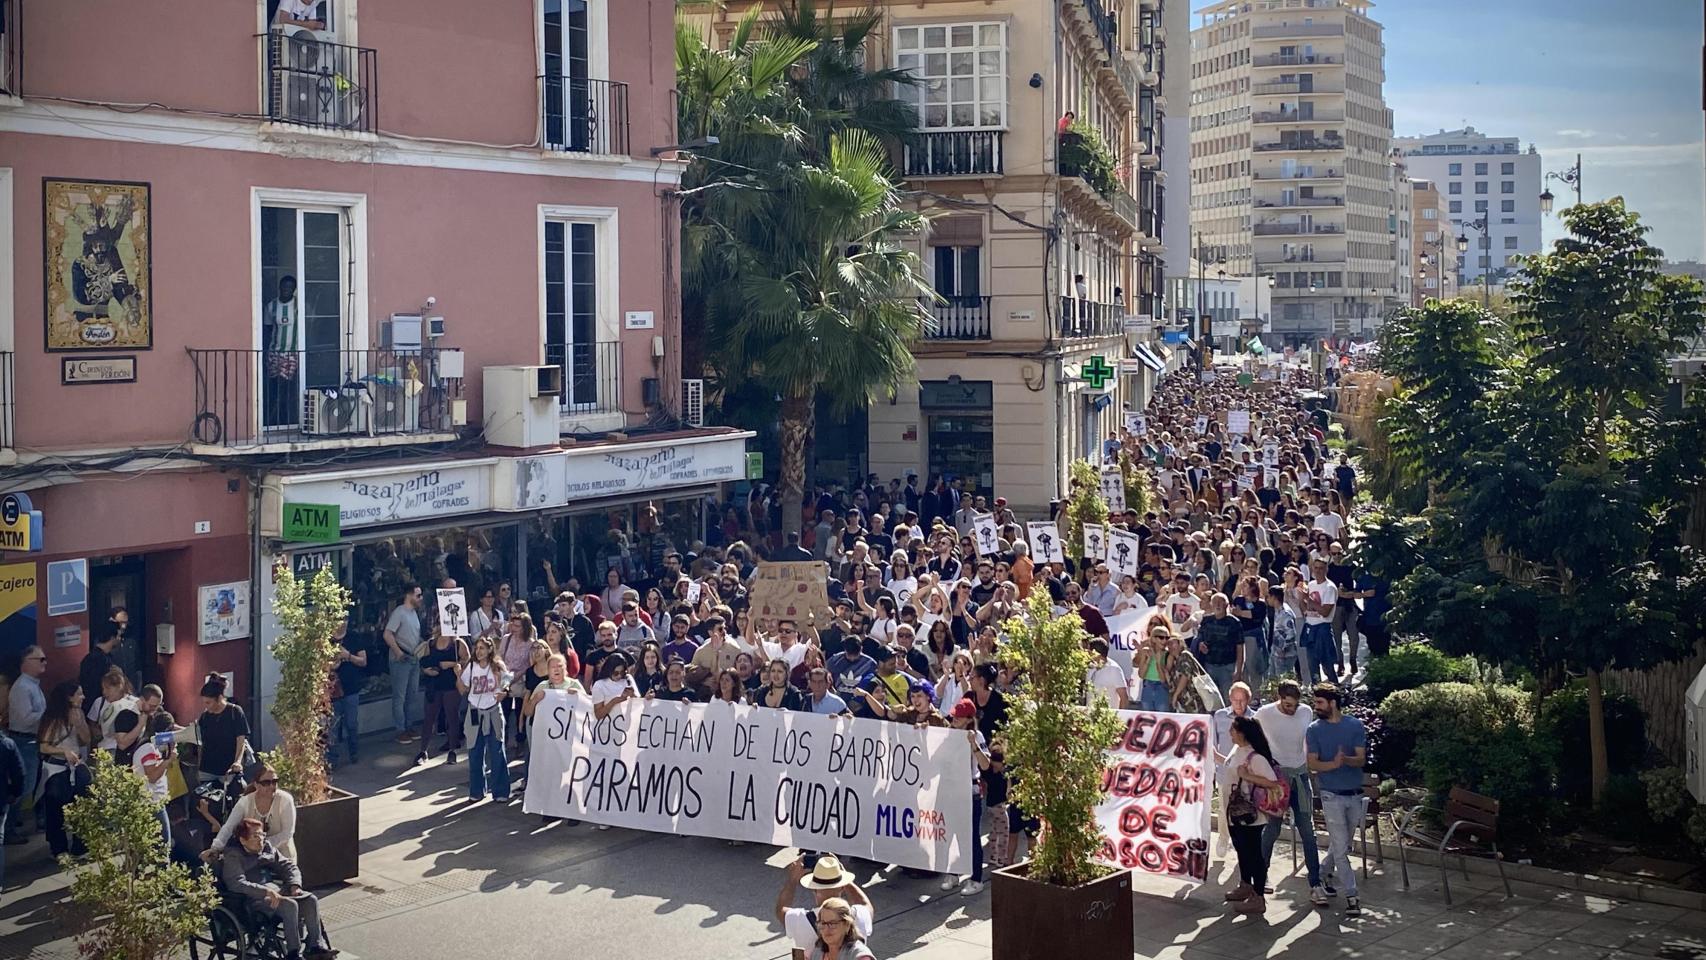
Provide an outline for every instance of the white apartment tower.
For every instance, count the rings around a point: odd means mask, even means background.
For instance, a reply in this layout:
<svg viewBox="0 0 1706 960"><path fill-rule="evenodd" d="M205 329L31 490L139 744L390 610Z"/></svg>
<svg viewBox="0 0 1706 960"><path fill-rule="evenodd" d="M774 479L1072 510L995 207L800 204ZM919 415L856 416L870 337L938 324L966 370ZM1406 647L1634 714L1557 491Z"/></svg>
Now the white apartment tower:
<svg viewBox="0 0 1706 960"><path fill-rule="evenodd" d="M1402 153L1412 177L1433 181L1438 187L1456 234L1468 240L1468 252L1458 254L1458 278L1465 291L1488 273L1493 285L1501 284L1515 267L1517 257L1536 254L1541 250L1541 216L1539 196L1542 191L1541 157L1532 145L1524 152L1517 138L1490 137L1470 127L1423 136L1396 138L1393 146Z"/></svg>
<svg viewBox="0 0 1706 960"><path fill-rule="evenodd" d="M1390 161L1392 118L1382 96L1384 74L1382 29L1366 0L1228 0L1198 10L1199 24L1192 32L1191 158L1193 247L1212 264L1224 259L1228 273L1274 277L1272 335L1288 343L1374 330L1385 304L1398 301L1396 210Z"/></svg>

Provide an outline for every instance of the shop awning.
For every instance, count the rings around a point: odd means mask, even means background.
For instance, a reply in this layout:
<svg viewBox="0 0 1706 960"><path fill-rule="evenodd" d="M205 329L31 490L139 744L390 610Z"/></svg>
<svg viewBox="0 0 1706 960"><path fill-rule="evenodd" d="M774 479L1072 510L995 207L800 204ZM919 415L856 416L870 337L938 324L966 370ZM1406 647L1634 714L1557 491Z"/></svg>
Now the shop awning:
<svg viewBox="0 0 1706 960"><path fill-rule="evenodd" d="M1135 351L1137 359L1154 372L1161 373L1165 367L1165 362L1152 351L1147 344L1136 344Z"/></svg>

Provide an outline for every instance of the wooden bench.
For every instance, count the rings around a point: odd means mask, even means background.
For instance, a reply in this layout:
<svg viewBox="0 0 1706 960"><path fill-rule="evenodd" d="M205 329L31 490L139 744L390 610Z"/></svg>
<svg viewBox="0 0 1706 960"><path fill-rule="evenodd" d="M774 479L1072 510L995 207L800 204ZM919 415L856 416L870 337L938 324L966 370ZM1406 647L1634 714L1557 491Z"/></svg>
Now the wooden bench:
<svg viewBox="0 0 1706 960"><path fill-rule="evenodd" d="M1496 865L1508 897L1514 895L1503 867L1504 859L1497 846L1498 824L1500 805L1498 801L1461 788L1452 788L1443 809L1425 805L1415 807L1399 825L1399 855L1404 888L1410 888L1404 840L1413 840L1435 849L1439 853L1441 874L1447 905L1452 903L1446 859L1448 855L1458 855L1466 880L1469 875L1466 861L1469 855L1490 856Z"/></svg>

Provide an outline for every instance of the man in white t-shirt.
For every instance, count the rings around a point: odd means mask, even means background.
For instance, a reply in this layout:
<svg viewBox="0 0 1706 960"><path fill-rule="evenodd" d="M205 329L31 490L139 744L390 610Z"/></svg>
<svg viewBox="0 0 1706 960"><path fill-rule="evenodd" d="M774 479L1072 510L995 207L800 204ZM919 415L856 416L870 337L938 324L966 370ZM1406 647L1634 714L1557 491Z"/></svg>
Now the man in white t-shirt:
<svg viewBox="0 0 1706 960"><path fill-rule="evenodd" d="M150 794L159 805L155 811L167 850L171 847L170 822L165 810L170 794L170 785L166 773L175 748L170 735L161 743L156 743L152 736L172 730L172 717L164 712L158 714L152 727L143 727L140 715L131 711L125 711L116 720L115 731L121 735L140 731L140 738L131 759L132 770L142 779Z"/></svg>
<svg viewBox="0 0 1706 960"><path fill-rule="evenodd" d="M1336 683L1337 657L1331 629L1331 622L1338 598L1338 587L1327 575L1327 558L1318 555L1310 560L1310 578L1304 590L1304 626L1302 636L1311 663L1311 683L1318 667L1322 679Z"/></svg>
<svg viewBox="0 0 1706 960"><path fill-rule="evenodd" d="M1339 539L1344 523L1344 519L1327 507L1323 512L1314 518L1313 528L1324 532L1334 539Z"/></svg>
<svg viewBox="0 0 1706 960"><path fill-rule="evenodd" d="M1125 672L1120 665L1109 660L1109 645L1107 640L1096 636L1088 644L1093 657L1092 665L1087 674L1088 697L1094 696L1098 690L1112 709L1125 709L1127 702L1127 690L1128 682Z"/></svg>
<svg viewBox="0 0 1706 960"><path fill-rule="evenodd" d="M1156 605L1164 611L1176 634L1187 639L1194 637L1201 619L1201 601L1191 589L1191 579L1188 573L1181 571L1174 574L1172 586L1157 599Z"/></svg>
<svg viewBox="0 0 1706 960"><path fill-rule="evenodd" d="M1314 811L1312 784L1307 765L1306 731L1314 718L1313 710L1300 709L1301 689L1296 681L1285 679L1277 686L1277 700L1259 708L1254 715L1267 739L1279 774L1291 782L1290 800L1294 823L1306 822L1304 811ZM1312 904L1324 907L1329 901L1321 882L1319 857L1314 830L1301 830L1296 833L1301 838ZM1262 834L1264 857L1270 857L1275 842L1283 828L1283 818L1271 817Z"/></svg>
<svg viewBox="0 0 1706 960"><path fill-rule="evenodd" d="M857 885L853 873L844 870L836 856L825 854L816 857L809 868L804 855L792 861L785 870L785 877L776 902L776 916L794 949L794 958L805 958L817 943L816 907L831 898L839 897L849 902L853 924L862 938L870 939L874 924L874 910L868 895ZM815 904L811 910L793 906L797 891L801 886L813 892Z"/></svg>

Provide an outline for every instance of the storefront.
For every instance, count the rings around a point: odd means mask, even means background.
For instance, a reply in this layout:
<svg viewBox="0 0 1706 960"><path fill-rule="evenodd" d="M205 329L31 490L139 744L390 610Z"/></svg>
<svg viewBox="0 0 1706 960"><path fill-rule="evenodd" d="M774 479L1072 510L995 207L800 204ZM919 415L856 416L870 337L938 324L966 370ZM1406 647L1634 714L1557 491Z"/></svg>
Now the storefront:
<svg viewBox="0 0 1706 960"><path fill-rule="evenodd" d="M747 432L640 442L593 444L532 456L487 457L341 472L274 475L263 483L261 501L261 651L256 664L264 718L277 666L266 653L277 632L271 613L274 566L287 561L300 576L330 565L354 594L349 630L375 651L383 650L382 627L408 582L431 590L447 579L455 580L473 606L486 588L496 591L506 584L536 612L548 608L554 589L602 587L606 570L617 569L627 584L653 577L669 550L685 554L702 545L723 485L743 478ZM306 505L337 509L336 539L309 543L286 541L285 511ZM363 696L362 729L389 727L390 682L384 657L372 656Z"/></svg>
<svg viewBox="0 0 1706 960"><path fill-rule="evenodd" d="M930 475L964 479L966 492L991 494L994 483L994 407L992 382L962 380L956 376L944 381L923 381L920 385L920 409L927 426L928 471Z"/></svg>

